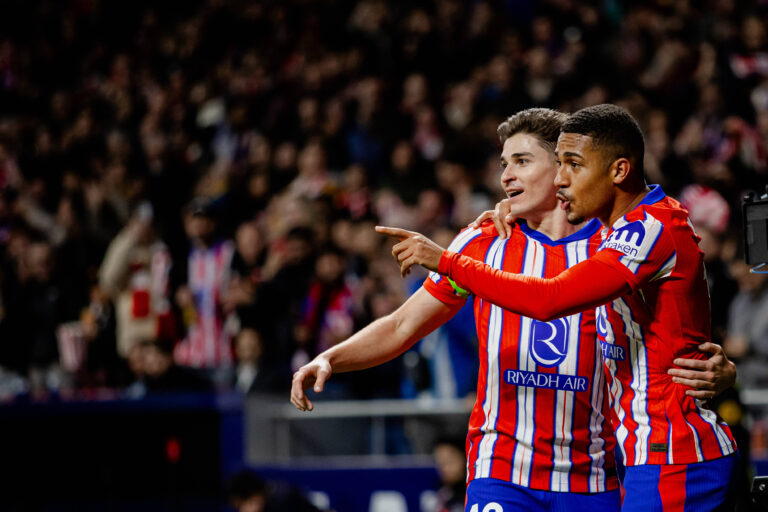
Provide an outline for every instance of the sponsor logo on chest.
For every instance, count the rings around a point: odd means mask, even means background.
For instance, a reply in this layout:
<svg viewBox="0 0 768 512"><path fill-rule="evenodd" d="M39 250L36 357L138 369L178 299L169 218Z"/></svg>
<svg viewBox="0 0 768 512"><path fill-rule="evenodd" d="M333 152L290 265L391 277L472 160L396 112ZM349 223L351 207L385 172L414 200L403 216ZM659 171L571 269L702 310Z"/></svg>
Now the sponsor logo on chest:
<svg viewBox="0 0 768 512"><path fill-rule="evenodd" d="M613 231L603 243L599 249L613 249L633 257L637 255L646 235L646 231L644 225L639 221L635 221Z"/></svg>
<svg viewBox="0 0 768 512"><path fill-rule="evenodd" d="M563 363L568 355L569 327L567 319L561 318L550 322L544 322L533 320L531 324L530 347L530 355L538 366L550 368L555 367ZM586 377L570 375L545 373L512 369L506 369L504 373L504 381L508 384L517 386L574 391L587 391L589 381Z"/></svg>
<svg viewBox="0 0 768 512"><path fill-rule="evenodd" d="M587 377L556 374L552 374L533 372L518 370L505 370L504 375L504 379L507 384L519 386L562 390L571 391L586 391L589 383Z"/></svg>

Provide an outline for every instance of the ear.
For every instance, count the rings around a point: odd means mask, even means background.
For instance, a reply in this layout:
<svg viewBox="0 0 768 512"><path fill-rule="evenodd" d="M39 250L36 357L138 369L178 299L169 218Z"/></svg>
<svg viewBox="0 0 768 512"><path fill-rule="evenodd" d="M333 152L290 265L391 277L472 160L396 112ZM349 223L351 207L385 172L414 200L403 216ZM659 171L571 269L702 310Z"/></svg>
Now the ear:
<svg viewBox="0 0 768 512"><path fill-rule="evenodd" d="M612 163L610 167L610 172L612 180L614 184L620 184L626 181L630 173L631 167L630 161L626 158L619 158Z"/></svg>

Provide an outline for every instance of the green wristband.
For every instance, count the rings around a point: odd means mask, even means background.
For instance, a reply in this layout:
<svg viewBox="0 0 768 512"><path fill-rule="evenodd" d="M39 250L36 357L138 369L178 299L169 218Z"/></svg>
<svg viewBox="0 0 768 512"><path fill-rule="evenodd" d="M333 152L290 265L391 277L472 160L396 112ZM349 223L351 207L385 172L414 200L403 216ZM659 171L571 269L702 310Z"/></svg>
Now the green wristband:
<svg viewBox="0 0 768 512"><path fill-rule="evenodd" d="M450 284L454 290L456 294L457 295L462 298L467 298L471 294L469 291L462 288L455 283L452 279L448 278L447 279Z"/></svg>

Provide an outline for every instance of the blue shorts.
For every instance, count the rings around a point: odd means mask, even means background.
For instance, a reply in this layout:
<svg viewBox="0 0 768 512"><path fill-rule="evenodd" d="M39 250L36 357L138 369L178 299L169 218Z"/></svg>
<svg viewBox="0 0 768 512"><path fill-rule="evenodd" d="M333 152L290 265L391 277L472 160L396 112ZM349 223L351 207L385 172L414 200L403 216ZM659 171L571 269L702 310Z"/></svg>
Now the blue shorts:
<svg viewBox="0 0 768 512"><path fill-rule="evenodd" d="M650 465L626 466L622 484L625 492L621 512L711 512L733 510L733 491L738 459L737 453L717 459L693 464Z"/></svg>
<svg viewBox="0 0 768 512"><path fill-rule="evenodd" d="M467 501L465 507L465 512L511 512L518 511L577 512L619 512L621 499L619 490L588 494L563 492L555 492L529 489L506 481L488 478L482 478L471 481L467 489Z"/></svg>

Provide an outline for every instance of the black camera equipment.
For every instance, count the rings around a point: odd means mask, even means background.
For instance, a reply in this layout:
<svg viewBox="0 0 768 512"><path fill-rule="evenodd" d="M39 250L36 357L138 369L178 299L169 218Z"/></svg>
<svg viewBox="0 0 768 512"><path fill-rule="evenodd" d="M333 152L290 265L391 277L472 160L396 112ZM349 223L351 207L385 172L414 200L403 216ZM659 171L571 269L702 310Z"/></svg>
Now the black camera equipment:
<svg viewBox="0 0 768 512"><path fill-rule="evenodd" d="M756 265L752 269L753 272L765 272L764 268L768 262L768 186L766 186L766 193L758 197L755 193L750 192L744 197L743 206L745 257L746 263L750 265Z"/></svg>

